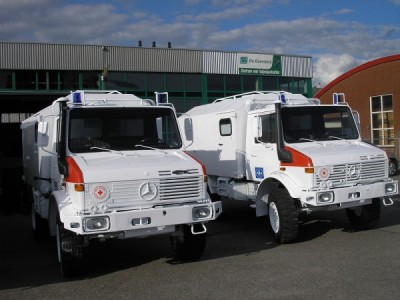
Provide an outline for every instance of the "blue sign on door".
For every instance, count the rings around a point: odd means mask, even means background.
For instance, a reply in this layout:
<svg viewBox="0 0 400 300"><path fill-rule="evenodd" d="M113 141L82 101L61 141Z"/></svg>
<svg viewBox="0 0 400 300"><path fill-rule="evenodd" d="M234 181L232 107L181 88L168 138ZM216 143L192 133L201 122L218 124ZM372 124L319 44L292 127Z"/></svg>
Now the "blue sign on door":
<svg viewBox="0 0 400 300"><path fill-rule="evenodd" d="M256 178L261 179L265 178L264 177L264 173L263 168L257 167L255 169Z"/></svg>

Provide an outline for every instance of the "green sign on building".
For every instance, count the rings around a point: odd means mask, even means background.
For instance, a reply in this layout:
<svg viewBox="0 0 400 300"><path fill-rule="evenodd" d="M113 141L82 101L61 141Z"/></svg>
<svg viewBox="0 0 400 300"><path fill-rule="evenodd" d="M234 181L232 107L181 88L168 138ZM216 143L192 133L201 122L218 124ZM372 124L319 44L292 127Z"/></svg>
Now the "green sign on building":
<svg viewBox="0 0 400 300"><path fill-rule="evenodd" d="M238 53L238 62L239 74L248 75L280 76L282 73L281 56L277 55L248 54L244 54Z"/></svg>

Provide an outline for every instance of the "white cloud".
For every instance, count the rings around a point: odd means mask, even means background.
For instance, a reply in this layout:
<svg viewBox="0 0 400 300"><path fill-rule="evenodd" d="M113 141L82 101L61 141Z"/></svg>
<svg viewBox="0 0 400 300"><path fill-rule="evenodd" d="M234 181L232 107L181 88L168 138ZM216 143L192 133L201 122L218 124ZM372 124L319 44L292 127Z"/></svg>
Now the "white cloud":
<svg viewBox="0 0 400 300"><path fill-rule="evenodd" d="M344 73L350 70L355 67L361 63L358 59L348 54L334 55L332 54L323 55L318 57L316 61L314 59L314 71L313 86L324 86L338 77Z"/></svg>

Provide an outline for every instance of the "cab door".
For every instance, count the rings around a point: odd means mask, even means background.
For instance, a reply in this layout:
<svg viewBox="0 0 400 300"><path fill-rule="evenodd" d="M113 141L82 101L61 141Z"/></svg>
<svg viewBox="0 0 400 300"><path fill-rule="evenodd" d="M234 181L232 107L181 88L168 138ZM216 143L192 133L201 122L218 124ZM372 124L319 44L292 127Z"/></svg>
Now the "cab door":
<svg viewBox="0 0 400 300"><path fill-rule="evenodd" d="M248 124L252 127L248 132L247 147L246 156L247 154L247 163L248 167L247 174L248 179L259 182L268 177L271 173L276 172L279 168L280 164L277 153L277 141L276 118L275 112L274 111L267 113L250 115Z"/></svg>

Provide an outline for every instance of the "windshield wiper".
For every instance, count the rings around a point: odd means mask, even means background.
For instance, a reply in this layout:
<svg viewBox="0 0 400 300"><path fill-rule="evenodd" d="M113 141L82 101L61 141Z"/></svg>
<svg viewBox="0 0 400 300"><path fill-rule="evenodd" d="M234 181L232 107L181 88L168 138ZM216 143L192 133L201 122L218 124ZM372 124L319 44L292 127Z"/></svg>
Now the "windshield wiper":
<svg viewBox="0 0 400 300"><path fill-rule="evenodd" d="M300 138L297 140L302 141L317 142L316 140L305 138Z"/></svg>
<svg viewBox="0 0 400 300"><path fill-rule="evenodd" d="M341 140L345 141L349 143L352 143L346 139L345 139L335 136L330 135L329 137L328 135L328 138L333 139Z"/></svg>
<svg viewBox="0 0 400 300"><path fill-rule="evenodd" d="M161 152L165 154L167 154L167 152L161 149L157 148L144 145L140 144L136 144L133 146L138 147L140 147L148 149L157 151Z"/></svg>
<svg viewBox="0 0 400 300"><path fill-rule="evenodd" d="M125 154L123 152L119 151L106 148L99 147L93 146L89 148L92 149L90 150L94 149L106 151L113 153L119 154L123 156L125 156Z"/></svg>

